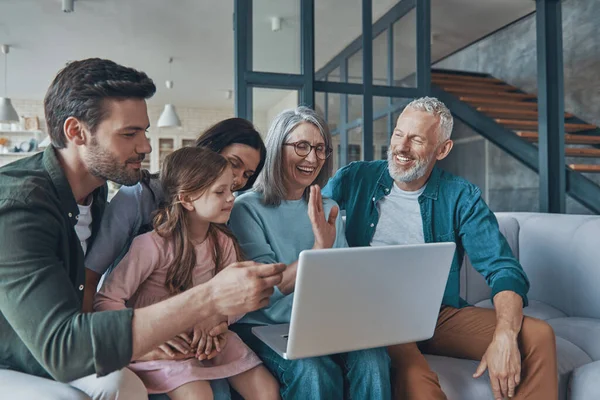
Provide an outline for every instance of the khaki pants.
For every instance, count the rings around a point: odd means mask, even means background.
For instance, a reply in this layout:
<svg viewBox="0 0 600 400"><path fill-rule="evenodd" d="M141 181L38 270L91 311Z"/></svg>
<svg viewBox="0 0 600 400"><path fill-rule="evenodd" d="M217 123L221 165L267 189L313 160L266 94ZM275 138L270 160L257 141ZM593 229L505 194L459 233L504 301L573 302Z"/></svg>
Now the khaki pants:
<svg viewBox="0 0 600 400"><path fill-rule="evenodd" d="M63 383L48 379L10 370L0 369L0 397L13 400L31 400L36 399L57 400L148 400L147 391L143 383L131 370L125 368L102 377L97 377L93 375L84 377L68 383Z"/></svg>
<svg viewBox="0 0 600 400"><path fill-rule="evenodd" d="M423 342L398 345L388 347L393 369L392 375L394 400L447 400L440 386L437 375L431 370L423 354L427 354L474 360L481 360L493 337L496 324L496 315L494 310L474 307L459 309L445 306L440 312L434 335L431 339ZM514 399L545 400L558 400L558 381L555 336L552 329L546 322L533 318L525 317L519 337L519 348L522 359L521 382L516 391Z"/></svg>

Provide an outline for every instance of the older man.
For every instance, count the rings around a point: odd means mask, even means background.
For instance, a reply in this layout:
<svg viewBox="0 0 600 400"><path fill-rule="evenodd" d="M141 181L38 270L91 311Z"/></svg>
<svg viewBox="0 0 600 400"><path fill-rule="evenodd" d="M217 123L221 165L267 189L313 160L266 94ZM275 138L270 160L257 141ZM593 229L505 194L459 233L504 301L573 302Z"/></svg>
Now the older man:
<svg viewBox="0 0 600 400"><path fill-rule="evenodd" d="M426 97L412 101L399 117L391 138L387 161L360 162L352 163L338 171L323 190L323 195L335 199L347 215L346 236L350 246L410 244L451 241L456 243L457 251L453 261L434 335L430 340L388 347L394 371L395 399L426 400L446 399L436 375L429 367L423 353L482 360L473 376L477 379L488 369L495 400L506 398L550 400L558 398L555 340L551 327L543 321L523 316L522 307L527 304L528 279L499 230L497 220L481 197L480 189L464 179L452 175L435 166L436 162L446 157L454 145L450 139L453 123L452 115L444 104L436 99ZM469 256L472 264L484 277L491 288L495 310L471 307L459 296L459 274L465 251Z"/></svg>

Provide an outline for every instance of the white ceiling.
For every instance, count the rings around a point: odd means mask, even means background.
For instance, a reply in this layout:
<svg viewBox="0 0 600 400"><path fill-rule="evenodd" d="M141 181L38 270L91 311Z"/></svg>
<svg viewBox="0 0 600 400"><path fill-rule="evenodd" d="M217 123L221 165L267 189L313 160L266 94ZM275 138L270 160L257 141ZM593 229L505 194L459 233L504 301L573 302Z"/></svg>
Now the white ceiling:
<svg viewBox="0 0 600 400"><path fill-rule="evenodd" d="M212 108L233 108L233 99L226 99L225 92L233 88L233 0L76 0L74 13L62 13L60 0L0 0L0 43L10 44L8 96L19 99L42 99L53 76L69 60L97 57L110 58L117 62L143 70L154 79L159 90L152 102L162 103L171 101L180 106L194 106ZM432 0L432 30L440 39L433 43L434 60L533 10L534 3L521 0ZM299 73L299 0L254 0L254 65L256 69ZM315 0L315 66L320 67L361 33L361 0ZM377 19L395 4L397 0L373 0L373 20ZM254 100L256 108L266 108L279 98L265 91ZM174 57L171 77L176 86L169 93L163 83L169 76L168 59ZM400 48L410 48L414 42L413 29L402 35L404 43L395 44ZM276 32L271 31L271 16L282 17L282 29Z"/></svg>

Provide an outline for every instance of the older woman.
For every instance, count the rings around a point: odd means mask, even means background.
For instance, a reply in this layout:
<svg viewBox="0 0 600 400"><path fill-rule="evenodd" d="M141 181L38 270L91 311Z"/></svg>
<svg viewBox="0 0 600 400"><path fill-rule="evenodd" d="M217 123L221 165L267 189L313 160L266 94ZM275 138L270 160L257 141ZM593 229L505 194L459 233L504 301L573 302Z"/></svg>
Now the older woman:
<svg viewBox="0 0 600 400"><path fill-rule="evenodd" d="M255 185L255 191L237 197L231 216L230 226L238 239L246 256L254 261L267 263L280 262L288 264L282 283L277 287L268 307L245 316L240 323L232 327L261 358L267 367L280 381L282 397L292 399L387 399L391 397L389 359L385 349L363 350L336 355L296 360L285 360L250 333L254 325L289 323L290 319L299 253L304 250L347 246L338 207L333 200L321 198L319 187L326 183L332 172L331 149L331 135L326 124L318 114L305 106L280 113L272 123L266 140L267 154L264 168Z"/></svg>

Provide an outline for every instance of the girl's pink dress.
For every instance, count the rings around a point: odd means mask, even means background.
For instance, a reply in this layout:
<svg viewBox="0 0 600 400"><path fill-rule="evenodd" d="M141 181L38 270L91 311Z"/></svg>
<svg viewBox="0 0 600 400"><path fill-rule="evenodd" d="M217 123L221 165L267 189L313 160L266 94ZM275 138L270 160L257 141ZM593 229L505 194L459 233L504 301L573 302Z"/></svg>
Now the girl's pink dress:
<svg viewBox="0 0 600 400"><path fill-rule="evenodd" d="M162 301L170 296L164 285L170 261L173 259L173 245L153 231L136 237L133 241L130 250L106 280L95 298L94 307L98 311L123 309L127 307L140 308ZM242 341L234 332L228 332L226 347L216 357L209 361L200 361L195 358L174 361L164 360L133 362L129 366L144 382L150 394L157 393L167 393L186 383L199 380L214 380L237 375L261 364L260 359ZM211 279L216 271L209 239L196 246L196 265L193 271L193 286L201 284ZM236 261L236 255L232 240L220 232L219 239L226 265ZM242 317L229 318L229 325Z"/></svg>

